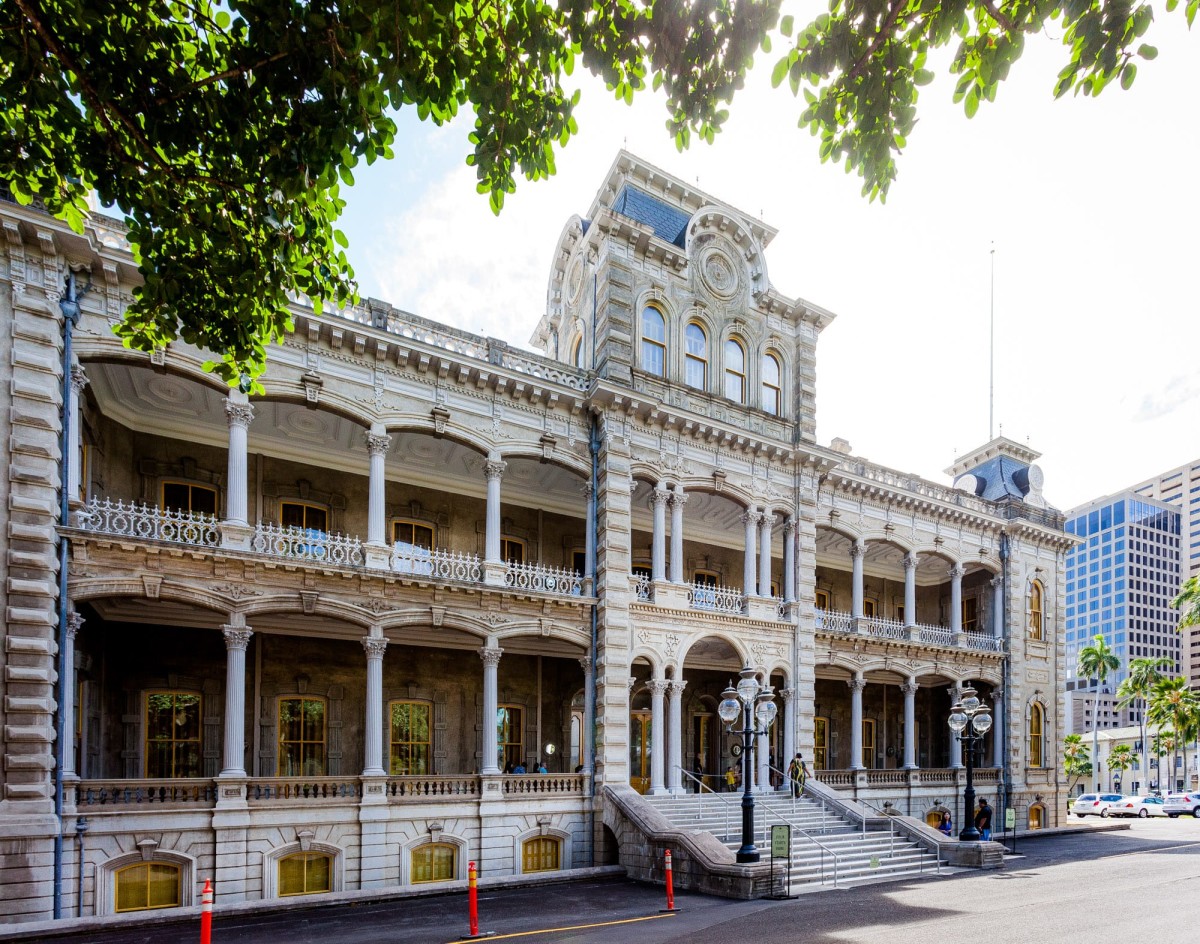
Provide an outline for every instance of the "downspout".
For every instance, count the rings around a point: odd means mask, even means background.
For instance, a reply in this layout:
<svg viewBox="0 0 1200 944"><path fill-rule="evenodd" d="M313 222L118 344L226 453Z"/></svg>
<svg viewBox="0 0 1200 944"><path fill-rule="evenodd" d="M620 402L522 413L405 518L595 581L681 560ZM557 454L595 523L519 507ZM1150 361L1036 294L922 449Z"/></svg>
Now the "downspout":
<svg viewBox="0 0 1200 944"><path fill-rule="evenodd" d="M60 303L63 321L62 415L60 449L60 516L58 540L59 573L58 578L57 679L55 689L55 745L54 814L57 825L54 837L53 858L53 916L55 920L62 918L63 844L63 769L65 761L65 719L61 709L64 702L65 686L71 682L64 678L65 648L67 644L69 541L62 532L69 524L68 471L72 458L68 453L70 414L72 347L73 329L79 317L79 295L76 290L75 273L68 268L65 294Z"/></svg>
<svg viewBox="0 0 1200 944"><path fill-rule="evenodd" d="M598 473L599 435L596 415L589 411L589 446L591 457L591 474L592 496L588 525L591 532L592 556L592 580L593 594L597 600L591 607L590 650L592 673L591 715L585 719L588 741L591 747L591 801L588 807L588 830L591 864L595 866L595 818L597 753L596 748L596 717L599 689L598 680L599 670L597 652L598 638L598 599L599 595L598 574L599 549L598 544L598 512L599 506ZM596 370L597 280L597 263L593 262L592 362L592 372Z"/></svg>
<svg viewBox="0 0 1200 944"><path fill-rule="evenodd" d="M1001 531L1000 538L1001 579L1000 589L1002 622L1001 634L1005 644L1005 657L1003 663L1004 730L1000 733L1003 739L1002 754L1004 768L1001 774L1001 785L1003 793L1003 803L1002 808L1007 830L1007 811L1011 802L1012 787L1011 766L1011 727L1013 723L1011 669L1012 648L1009 621L1007 616L1010 546L1007 532ZM1013 838L1013 854L1016 850L1016 825L1014 821Z"/></svg>

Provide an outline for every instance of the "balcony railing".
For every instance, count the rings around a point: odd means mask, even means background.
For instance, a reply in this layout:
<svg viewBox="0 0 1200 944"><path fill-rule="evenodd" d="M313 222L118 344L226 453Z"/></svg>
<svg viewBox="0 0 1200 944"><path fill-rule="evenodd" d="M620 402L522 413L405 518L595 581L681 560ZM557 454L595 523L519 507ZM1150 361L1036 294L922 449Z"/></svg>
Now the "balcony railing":
<svg viewBox="0 0 1200 944"><path fill-rule="evenodd" d="M908 636L907 627L899 620L870 617L862 621L868 635L895 640L907 640Z"/></svg>
<svg viewBox="0 0 1200 944"><path fill-rule="evenodd" d="M653 589L651 575L643 573L636 573L632 575L636 597L639 602L650 602L653 598Z"/></svg>
<svg viewBox="0 0 1200 944"><path fill-rule="evenodd" d="M956 640L954 632L948 628L918 625L916 636L917 640L924 643L946 647L955 647Z"/></svg>
<svg viewBox="0 0 1200 944"><path fill-rule="evenodd" d="M255 526L250 542L251 550L286 560L290 560L325 563L337 566L360 567L364 561L361 542L358 538L335 533L326 533L318 530L259 523Z"/></svg>
<svg viewBox="0 0 1200 944"><path fill-rule="evenodd" d="M1002 652L1004 648L1003 640L987 633L969 632L965 634L966 648L979 651Z"/></svg>
<svg viewBox="0 0 1200 944"><path fill-rule="evenodd" d="M253 805L278 801L304 801L327 802L357 800L363 795L359 778L341 777L311 777L307 778L254 778L247 785L247 801Z"/></svg>
<svg viewBox="0 0 1200 944"><path fill-rule="evenodd" d="M965 768L919 768L911 770L899 768L875 769L870 768L857 770L845 769L828 769L815 771L814 775L822 784L839 789L852 789L860 778L865 778L867 788L906 787L911 778L916 785L927 787L952 787L958 784L960 775L965 776ZM999 781L999 770L995 768L976 768L974 772L974 783L983 786L995 786Z"/></svg>
<svg viewBox="0 0 1200 944"><path fill-rule="evenodd" d="M1003 640L983 632L970 632L957 634L949 628L919 624L908 626L898 620L875 617L863 617L858 620L858 633L855 629L855 621L850 613L818 610L815 615L815 626L818 631L847 635L860 634L878 638L902 641L911 640L925 644L951 648L963 648L984 652L1004 652Z"/></svg>
<svg viewBox="0 0 1200 944"><path fill-rule="evenodd" d="M391 558L391 568L396 572L458 582L479 583L482 579L482 565L479 556L437 548L427 549L404 543L398 543L393 546Z"/></svg>
<svg viewBox="0 0 1200 944"><path fill-rule="evenodd" d="M221 542L217 519L213 516L199 513L168 510L144 504L93 498L76 513L75 524L81 530L108 535L183 544L193 546L216 547Z"/></svg>
<svg viewBox="0 0 1200 944"><path fill-rule="evenodd" d="M836 611L829 611L817 610L815 621L816 629L832 633L849 634L854 634L853 620L850 614Z"/></svg>
<svg viewBox="0 0 1200 944"><path fill-rule="evenodd" d="M745 598L740 588L695 583L688 586L688 603L691 608L731 614L740 614L744 612Z"/></svg>
<svg viewBox="0 0 1200 944"><path fill-rule="evenodd" d="M75 789L77 807L107 807L152 806L158 808L185 808L210 807L215 803L216 793L213 781L206 779L149 779L128 781L118 780L94 780L77 782Z"/></svg>
<svg viewBox="0 0 1200 944"><path fill-rule="evenodd" d="M505 586L512 589L527 590L571 596L581 596L583 591L583 576L574 570L530 563L507 563L505 573Z"/></svg>
<svg viewBox="0 0 1200 944"><path fill-rule="evenodd" d="M473 775L449 776L416 775L390 776L386 783L385 793L390 801L403 802L409 800L426 800L440 798L477 798L480 794L480 778Z"/></svg>

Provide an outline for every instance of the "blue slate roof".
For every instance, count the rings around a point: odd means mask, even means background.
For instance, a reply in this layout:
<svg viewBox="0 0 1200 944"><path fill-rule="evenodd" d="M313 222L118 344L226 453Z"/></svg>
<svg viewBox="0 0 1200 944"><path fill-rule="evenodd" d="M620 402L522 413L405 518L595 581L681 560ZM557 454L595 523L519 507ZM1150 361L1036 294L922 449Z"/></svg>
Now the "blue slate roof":
<svg viewBox="0 0 1200 944"><path fill-rule="evenodd" d="M685 229L690 218L688 214L657 199L629 184L624 184L613 205L613 210L652 228L655 235L682 248L685 242Z"/></svg>
<svg viewBox="0 0 1200 944"><path fill-rule="evenodd" d="M989 459L968 473L976 477L978 483L976 493L980 497L989 500L997 500L1007 496L1022 499L1028 493L1028 465L1003 455Z"/></svg>

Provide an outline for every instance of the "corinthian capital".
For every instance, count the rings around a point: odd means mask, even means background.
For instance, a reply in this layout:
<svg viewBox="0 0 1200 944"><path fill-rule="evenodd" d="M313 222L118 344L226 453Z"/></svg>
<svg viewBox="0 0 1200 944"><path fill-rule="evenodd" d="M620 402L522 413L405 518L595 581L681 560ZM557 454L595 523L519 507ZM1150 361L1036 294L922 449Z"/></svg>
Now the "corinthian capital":
<svg viewBox="0 0 1200 944"><path fill-rule="evenodd" d="M247 430L253 419L254 415L254 407L247 403L243 404L225 400L225 411L227 415L228 423L231 427L236 426Z"/></svg>
<svg viewBox="0 0 1200 944"><path fill-rule="evenodd" d="M385 433L378 433L369 431L364 434L364 437L370 456L386 455L393 439Z"/></svg>

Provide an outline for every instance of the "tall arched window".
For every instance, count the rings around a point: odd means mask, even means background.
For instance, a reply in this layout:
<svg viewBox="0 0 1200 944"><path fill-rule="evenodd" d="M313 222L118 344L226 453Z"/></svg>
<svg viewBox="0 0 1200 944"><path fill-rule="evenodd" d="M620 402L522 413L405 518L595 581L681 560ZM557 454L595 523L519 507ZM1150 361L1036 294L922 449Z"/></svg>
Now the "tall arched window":
<svg viewBox="0 0 1200 944"><path fill-rule="evenodd" d="M136 863L120 869L115 874L115 912L119 913L177 907L181 904L181 869L173 864L158 862Z"/></svg>
<svg viewBox="0 0 1200 944"><path fill-rule="evenodd" d="M1044 766L1044 712L1041 704L1036 702L1031 705L1029 717L1029 724L1028 747L1029 752L1028 767L1040 768Z"/></svg>
<svg viewBox="0 0 1200 944"><path fill-rule="evenodd" d="M731 339L725 342L725 396L739 403L744 403L746 390L745 353L744 349L738 341Z"/></svg>
<svg viewBox="0 0 1200 944"><path fill-rule="evenodd" d="M647 306L642 312L642 336L641 359L642 369L658 376L663 376L665 372L666 337L665 321L661 312L653 306Z"/></svg>
<svg viewBox="0 0 1200 944"><path fill-rule="evenodd" d="M574 367L581 368L584 366L583 359L583 353L584 349L582 335L573 341L571 357L571 363Z"/></svg>
<svg viewBox="0 0 1200 944"><path fill-rule="evenodd" d="M780 415L782 406L781 375L781 369L779 360L773 353L765 353L762 359L762 407L765 411L774 415Z"/></svg>
<svg viewBox="0 0 1200 944"><path fill-rule="evenodd" d="M693 322L688 324L685 331L685 382L690 386L703 390L707 388L708 351L706 334L703 328L698 324Z"/></svg>
<svg viewBox="0 0 1200 944"><path fill-rule="evenodd" d="M1029 605L1029 624L1028 628L1029 638L1040 641L1044 638L1043 615L1043 603L1044 593L1042 585L1039 580L1033 580L1030 588Z"/></svg>

